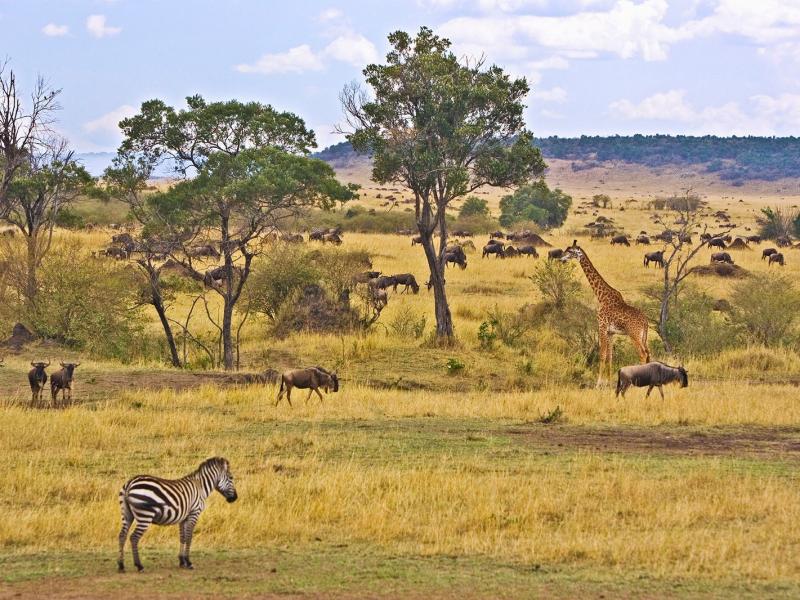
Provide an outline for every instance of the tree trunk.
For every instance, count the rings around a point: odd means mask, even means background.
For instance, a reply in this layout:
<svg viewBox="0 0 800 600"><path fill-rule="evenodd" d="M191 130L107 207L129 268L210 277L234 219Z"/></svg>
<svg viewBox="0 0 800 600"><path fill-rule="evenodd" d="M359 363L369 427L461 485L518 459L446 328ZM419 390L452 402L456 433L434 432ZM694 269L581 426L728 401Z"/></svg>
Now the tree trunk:
<svg viewBox="0 0 800 600"><path fill-rule="evenodd" d="M166 315L166 311L162 300L160 296L154 292L153 295L153 305L158 315L162 325L170 353L172 365L175 367L180 368L182 365L178 352L172 330Z"/></svg>
<svg viewBox="0 0 800 600"><path fill-rule="evenodd" d="M27 250L26 272L25 293L27 302L32 306L34 303L37 290L37 239L36 232L32 232L26 236Z"/></svg>
<svg viewBox="0 0 800 600"><path fill-rule="evenodd" d="M232 327L233 303L226 297L223 312L222 332L223 350L223 363L225 370L233 370L235 363L234 350L232 336Z"/></svg>
<svg viewBox="0 0 800 600"><path fill-rule="evenodd" d="M446 295L444 273L444 266L435 250L432 237L421 232L423 246L430 270L430 276L434 293L436 325L436 338L450 340L454 337L454 331L452 317Z"/></svg>
<svg viewBox="0 0 800 600"><path fill-rule="evenodd" d="M664 288L660 306L658 330L661 339L665 349L668 353L672 353L672 349L668 339L667 325L669 316L669 304L673 289L670 284L669 273L669 265L664 265Z"/></svg>

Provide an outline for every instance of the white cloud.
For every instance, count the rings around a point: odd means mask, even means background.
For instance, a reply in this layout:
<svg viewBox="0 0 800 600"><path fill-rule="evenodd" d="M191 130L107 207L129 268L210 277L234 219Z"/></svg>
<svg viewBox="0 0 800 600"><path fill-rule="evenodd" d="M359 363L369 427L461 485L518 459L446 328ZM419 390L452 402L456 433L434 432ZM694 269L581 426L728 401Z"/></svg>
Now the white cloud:
<svg viewBox="0 0 800 600"><path fill-rule="evenodd" d="M67 25L58 25L54 23L48 23L41 30L44 35L52 37L59 37L67 35L69 33L69 29Z"/></svg>
<svg viewBox="0 0 800 600"><path fill-rule="evenodd" d="M348 63L358 68L362 68L368 64L377 62L379 58L378 53L373 43L363 36L355 33L350 33L338 37L331 42L324 50L324 54L336 60Z"/></svg>
<svg viewBox="0 0 800 600"><path fill-rule="evenodd" d="M547 5L547 0L478 0L477 4L479 9L488 12L511 12L530 7L542 8Z"/></svg>
<svg viewBox="0 0 800 600"><path fill-rule="evenodd" d="M252 64L240 64L235 67L237 71L244 73L276 74L283 73L301 73L307 71L317 71L323 68L322 60L312 51L309 45L303 44L282 53L265 54Z"/></svg>
<svg viewBox="0 0 800 600"><path fill-rule="evenodd" d="M124 119L132 116L138 113L136 108L130 105L123 105L91 121L84 123L83 128L87 133L115 134L119 133L119 122Z"/></svg>
<svg viewBox="0 0 800 600"><path fill-rule="evenodd" d="M547 90L534 90L532 96L534 101L538 100L544 102L562 103L566 101L567 97L567 92L562 88L557 86Z"/></svg>
<svg viewBox="0 0 800 600"><path fill-rule="evenodd" d="M542 109L539 114L544 118L553 119L563 119L567 116L558 112L547 109Z"/></svg>
<svg viewBox="0 0 800 600"><path fill-rule="evenodd" d="M103 15L92 15L87 18L86 27L89 33L95 37L100 38L116 35L122 31L121 27L108 26L106 23L106 17Z"/></svg>
<svg viewBox="0 0 800 600"><path fill-rule="evenodd" d="M667 128L669 122L677 123L681 132L700 135L705 134L728 135L785 135L794 134L800 126L800 94L782 94L777 96L759 95L750 97L744 109L738 102L728 102L721 105L696 108L687 100L685 90L670 90L651 95L637 103L624 99L612 102L609 107L612 116L630 121L650 121L666 123Z"/></svg>

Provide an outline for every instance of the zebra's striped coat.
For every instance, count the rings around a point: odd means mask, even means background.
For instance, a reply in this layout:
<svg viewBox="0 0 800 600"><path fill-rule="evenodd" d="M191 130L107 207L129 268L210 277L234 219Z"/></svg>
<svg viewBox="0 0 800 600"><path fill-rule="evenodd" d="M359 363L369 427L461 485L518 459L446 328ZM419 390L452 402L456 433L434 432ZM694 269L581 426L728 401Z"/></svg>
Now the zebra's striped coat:
<svg viewBox="0 0 800 600"><path fill-rule="evenodd" d="M151 524L164 525L179 524L181 545L179 557L180 568L193 568L189 556L193 530L211 492L216 489L230 502L234 502L238 497L230 471L229 462L225 458L215 457L202 463L197 470L182 478L173 480L145 475L133 477L122 488L119 495L122 520L122 526L119 536L119 551L118 566L120 571L124 571L124 545L129 530L135 519L136 525L131 536L131 542L134 564L140 572L143 568L138 551L138 543Z"/></svg>

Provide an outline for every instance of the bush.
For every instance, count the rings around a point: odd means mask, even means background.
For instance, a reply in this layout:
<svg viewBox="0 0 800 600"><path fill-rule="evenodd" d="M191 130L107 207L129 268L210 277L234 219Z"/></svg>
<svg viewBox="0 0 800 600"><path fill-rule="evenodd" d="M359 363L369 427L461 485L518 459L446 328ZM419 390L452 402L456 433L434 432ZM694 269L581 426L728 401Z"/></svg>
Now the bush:
<svg viewBox="0 0 800 600"><path fill-rule="evenodd" d="M488 233L498 228L498 222L494 219L487 215L460 216L454 221L447 226L452 230L464 230L469 232L474 235Z"/></svg>
<svg viewBox="0 0 800 600"><path fill-rule="evenodd" d="M800 293L788 277L778 274L757 274L734 287L731 299L732 310L731 315L733 322L742 328L746 337L750 340L768 347L793 343L797 341L795 325L800 304Z"/></svg>
<svg viewBox="0 0 800 600"><path fill-rule="evenodd" d="M489 212L488 202L485 200L473 195L466 198L459 212L459 219L476 216L481 217L488 217L490 213Z"/></svg>
<svg viewBox="0 0 800 600"><path fill-rule="evenodd" d="M405 339L410 338L419 339L423 337L427 320L425 314L418 314L409 307L403 307L389 322L389 328L398 336Z"/></svg>
<svg viewBox="0 0 800 600"><path fill-rule="evenodd" d="M530 278L545 302L557 310L561 310L577 298L581 288L580 284L575 277L575 268L573 264L554 260L547 260L538 262Z"/></svg>
<svg viewBox="0 0 800 600"><path fill-rule="evenodd" d="M400 211L396 209L388 211L384 209L378 210L372 210L359 206L352 206L343 211L329 211L315 210L308 213L294 224L294 228L310 227L308 228L321 227L325 228L340 227L345 231L365 233L393 233L403 229L416 229L415 217L413 212Z"/></svg>
<svg viewBox="0 0 800 600"><path fill-rule="evenodd" d="M85 221L82 215L79 214L68 207L65 207L58 212L55 222L60 227L71 229L80 229L85 227Z"/></svg>
<svg viewBox="0 0 800 600"><path fill-rule="evenodd" d="M244 300L253 312L264 315L274 322L283 305L294 300L303 288L318 281L320 277L319 271L304 248L288 244L276 244L270 252L264 254L253 264L252 273L248 281Z"/></svg>
<svg viewBox="0 0 800 600"><path fill-rule="evenodd" d="M76 349L100 356L129 360L141 341L143 321L140 312L132 309L138 302L138 287L132 270L114 261L100 260L88 260L81 250L80 243L64 243L52 249L43 262L38 274L39 287L34 306L19 307L23 315L21 320L29 324L31 329L39 335Z"/></svg>
<svg viewBox="0 0 800 600"><path fill-rule="evenodd" d="M783 207L769 208L761 208L762 216L756 219L759 226L759 235L765 239L776 239L781 237L800 236L800 214L797 210Z"/></svg>
<svg viewBox="0 0 800 600"><path fill-rule="evenodd" d="M597 207L607 208L610 203L611 205L611 198L606 194L597 194L592 197L592 206Z"/></svg>
<svg viewBox="0 0 800 600"><path fill-rule="evenodd" d="M551 191L543 179L535 183L521 186L512 194L503 197L500 202L501 215L500 224L505 227L509 227L520 221L529 220L536 222L540 226L545 228L560 227L566 219L572 200L570 196L557 189Z"/></svg>

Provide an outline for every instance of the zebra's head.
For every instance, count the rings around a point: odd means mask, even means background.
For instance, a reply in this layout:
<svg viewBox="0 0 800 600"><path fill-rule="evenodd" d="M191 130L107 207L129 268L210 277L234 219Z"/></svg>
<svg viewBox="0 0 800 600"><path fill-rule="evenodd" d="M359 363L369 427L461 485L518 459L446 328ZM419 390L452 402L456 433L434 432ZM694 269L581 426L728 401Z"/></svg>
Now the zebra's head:
<svg viewBox="0 0 800 600"><path fill-rule="evenodd" d="M200 471L211 476L214 487L229 503L236 501L238 496L234 483L234 479L230 469L229 461L221 457L215 457L204 462L200 467Z"/></svg>

